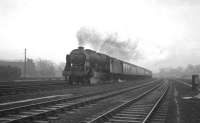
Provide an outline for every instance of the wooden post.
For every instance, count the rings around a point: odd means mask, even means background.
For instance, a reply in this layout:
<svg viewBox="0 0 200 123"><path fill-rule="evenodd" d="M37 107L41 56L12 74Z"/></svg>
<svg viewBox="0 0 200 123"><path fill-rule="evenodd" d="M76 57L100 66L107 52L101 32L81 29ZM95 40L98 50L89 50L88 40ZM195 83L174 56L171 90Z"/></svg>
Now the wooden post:
<svg viewBox="0 0 200 123"><path fill-rule="evenodd" d="M192 75L192 88L193 90L196 89L199 83L199 76L197 75Z"/></svg>

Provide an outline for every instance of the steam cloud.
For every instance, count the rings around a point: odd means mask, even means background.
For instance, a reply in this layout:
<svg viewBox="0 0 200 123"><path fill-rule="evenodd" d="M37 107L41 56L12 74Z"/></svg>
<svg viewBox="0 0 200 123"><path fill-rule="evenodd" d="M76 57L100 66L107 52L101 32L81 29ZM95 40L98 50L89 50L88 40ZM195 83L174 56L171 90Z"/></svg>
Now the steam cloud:
<svg viewBox="0 0 200 123"><path fill-rule="evenodd" d="M94 30L89 29L85 28L82 27L77 33L77 37L79 45L80 46L88 46L92 49L98 52L107 54L107 55L123 60L128 61L135 60L139 59L139 53L136 49L137 47L137 43L132 43L130 39L126 40L123 41L119 40L118 36L116 33L107 35L108 36L103 36L99 33Z"/></svg>

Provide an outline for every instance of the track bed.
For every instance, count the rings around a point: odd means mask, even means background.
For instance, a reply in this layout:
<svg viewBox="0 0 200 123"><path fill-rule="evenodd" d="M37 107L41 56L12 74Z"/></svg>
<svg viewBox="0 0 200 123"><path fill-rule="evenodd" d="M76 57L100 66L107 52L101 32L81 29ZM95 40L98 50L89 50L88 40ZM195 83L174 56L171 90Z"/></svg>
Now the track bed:
<svg viewBox="0 0 200 123"><path fill-rule="evenodd" d="M55 113L56 111L56 115L60 113L62 113L63 110L72 110L77 107L81 107L96 102L112 97L122 93L125 93L131 90L132 88L133 90L139 87L132 86L131 89L129 84L129 88L126 87L126 89L118 89L114 91L116 92L110 92L103 93L96 95L96 94L91 97L85 97L82 99L78 99L78 98L74 100L74 98L70 103L68 98L67 101L69 102L65 103L66 99L58 100L53 102L51 101L47 103L38 104L41 106L34 106L37 104L27 106L25 107L19 107L14 109L10 109L3 113L1 113L2 117L1 121L2 120L6 119L8 121L12 121L14 117L14 119L20 119L20 117L24 120L30 120L29 118L27 119L28 115L30 115L35 119L39 119L45 115L45 117L48 116L47 118L53 117L51 113ZM155 86L151 83L145 84L149 86ZM9 110L16 110L14 111L10 111L12 112L10 115L9 111L10 112ZM145 86L143 85L139 88L144 88ZM16 114L11 114L14 112L19 112ZM26 117L27 118L22 118L22 117ZM39 109L37 108L40 107ZM158 83L157 81L156 83ZM142 89L141 91L143 91ZM34 121L35 123L35 120Z"/></svg>
<svg viewBox="0 0 200 123"><path fill-rule="evenodd" d="M0 103L4 103L12 101L16 101L28 99L38 98L50 96L56 96L70 94L76 95L78 94L91 93L95 91L102 91L102 87L103 88L106 90L112 89L112 86L116 87L116 89L119 88L119 89L125 87L136 85L151 81L153 79L148 80L136 80L123 83L115 83L103 84L87 86L83 86L79 85L75 86L71 86L63 84L64 85L59 84L58 86L53 89L46 87L48 89L40 88L36 90L32 91L31 90L27 92L26 91L21 93L11 94L0 96ZM30 88L32 88L31 86ZM27 89L28 91L28 88Z"/></svg>

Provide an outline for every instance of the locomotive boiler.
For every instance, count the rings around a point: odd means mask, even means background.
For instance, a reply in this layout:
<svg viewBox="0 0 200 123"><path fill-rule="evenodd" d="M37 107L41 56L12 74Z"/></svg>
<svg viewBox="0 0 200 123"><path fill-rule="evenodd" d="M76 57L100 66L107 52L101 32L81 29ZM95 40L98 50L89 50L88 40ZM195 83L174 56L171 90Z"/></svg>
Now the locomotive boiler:
<svg viewBox="0 0 200 123"><path fill-rule="evenodd" d="M144 78L153 76L151 71L141 67L131 64L115 58L109 56L104 54L99 53L89 49L84 49L84 47L80 47L77 49L72 50L70 54L66 56L66 64L65 68L63 72L63 75L65 78L69 83L69 84L73 84L73 82L81 83L82 84L84 83L89 84L93 83L102 82L99 80L110 79L125 79Z"/></svg>

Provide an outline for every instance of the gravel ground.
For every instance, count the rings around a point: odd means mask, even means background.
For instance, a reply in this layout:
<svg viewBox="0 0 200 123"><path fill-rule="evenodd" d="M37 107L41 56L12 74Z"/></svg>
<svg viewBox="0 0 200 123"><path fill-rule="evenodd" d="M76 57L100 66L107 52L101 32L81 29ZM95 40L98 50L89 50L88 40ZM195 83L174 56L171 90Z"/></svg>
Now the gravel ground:
<svg viewBox="0 0 200 123"><path fill-rule="evenodd" d="M80 86L76 87L76 86L70 88L66 88L66 89L62 87L61 89L49 90L42 90L29 93L17 94L9 95L5 96L1 96L0 99L0 103L4 103L12 101L16 101L28 99L44 97L44 96L61 95L69 94L76 95L92 93L95 91L95 92L108 91L111 89L122 88L137 85L147 82L150 82L150 80L148 81L142 81L136 80L134 81L133 81L121 83L104 84L98 85L85 86L81 87ZM113 88L114 85L117 88Z"/></svg>
<svg viewBox="0 0 200 123"><path fill-rule="evenodd" d="M166 123L198 123L200 122L199 117L200 119L200 99L194 98L190 98L193 97L199 93L197 90L192 90L191 87L185 85L179 82L173 81L172 82L172 86L173 86L171 95L169 105L168 117Z"/></svg>
<svg viewBox="0 0 200 123"><path fill-rule="evenodd" d="M172 81L170 81L171 87L168 93L168 98L167 96L168 100L168 114L167 112L168 115L165 122L168 123L177 123L177 112L176 108L177 110L176 104L174 98L175 100L174 91L174 85Z"/></svg>

